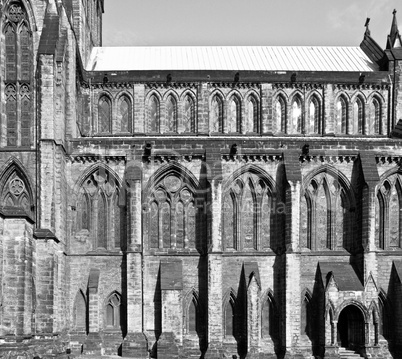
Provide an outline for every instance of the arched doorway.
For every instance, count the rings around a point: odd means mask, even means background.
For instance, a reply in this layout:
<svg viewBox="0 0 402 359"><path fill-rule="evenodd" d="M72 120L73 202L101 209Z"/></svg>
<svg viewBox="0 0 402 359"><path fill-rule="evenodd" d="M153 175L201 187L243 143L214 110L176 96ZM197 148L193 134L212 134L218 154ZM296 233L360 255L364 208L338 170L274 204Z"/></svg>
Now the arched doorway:
<svg viewBox="0 0 402 359"><path fill-rule="evenodd" d="M339 316L337 328L337 335L338 345L342 347L354 350L358 349L365 344L365 322L363 314L357 306L353 305L349 305L342 310Z"/></svg>

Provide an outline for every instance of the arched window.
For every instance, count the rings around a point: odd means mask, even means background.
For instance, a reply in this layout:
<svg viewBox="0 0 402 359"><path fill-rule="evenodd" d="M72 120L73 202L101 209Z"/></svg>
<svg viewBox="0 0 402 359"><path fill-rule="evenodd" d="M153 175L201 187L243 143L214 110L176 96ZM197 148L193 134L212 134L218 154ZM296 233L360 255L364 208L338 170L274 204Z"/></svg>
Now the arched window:
<svg viewBox="0 0 402 359"><path fill-rule="evenodd" d="M301 100L299 96L295 96L292 103L292 125L291 123L292 133L302 134L302 104Z"/></svg>
<svg viewBox="0 0 402 359"><path fill-rule="evenodd" d="M255 97L252 95L248 97L247 106L247 115L246 120L243 127L243 133L253 132L258 133L260 132L259 125L259 109L258 102Z"/></svg>
<svg viewBox="0 0 402 359"><path fill-rule="evenodd" d="M229 102L228 116L227 121L227 133L236 132L241 132L241 115L240 100L236 97L238 96L233 96Z"/></svg>
<svg viewBox="0 0 402 359"><path fill-rule="evenodd" d="M111 102L109 98L104 95L100 97L98 105L98 132L101 133L110 133L111 131Z"/></svg>
<svg viewBox="0 0 402 359"><path fill-rule="evenodd" d="M354 129L350 133L360 134L364 134L366 133L365 128L364 107L362 99L359 97L357 97L353 105L353 125Z"/></svg>
<svg viewBox="0 0 402 359"><path fill-rule="evenodd" d="M87 331L88 329L88 325L87 304L86 299L82 291L80 290L77 294L75 299L73 311L73 320L74 326L77 331Z"/></svg>
<svg viewBox="0 0 402 359"><path fill-rule="evenodd" d="M0 197L0 203L7 206L21 209L25 211L25 213L31 216L33 215L33 200L32 193L29 187L27 179L20 168L16 165L10 165L0 180L0 188L1 192Z"/></svg>
<svg viewBox="0 0 402 359"><path fill-rule="evenodd" d="M102 248L109 250L120 249L121 231L121 226L124 222L121 216L123 209L118 206L119 188L119 184L115 177L108 171L101 166L83 180L80 190L81 194L77 200L76 206L77 210L77 231L87 229L92 242L92 249Z"/></svg>
<svg viewBox="0 0 402 359"><path fill-rule="evenodd" d="M27 13L21 1L14 1L7 7L5 7L4 35L5 41L5 72L4 83L6 104L5 109L5 123L4 128L7 130L3 132L6 138L4 142L9 146L22 146L29 147L32 143L32 128L33 98L31 94L33 79L32 65L33 61L32 48L32 35L29 26Z"/></svg>
<svg viewBox="0 0 402 359"><path fill-rule="evenodd" d="M196 304L193 299L190 304L188 317L189 316L188 322L189 328L189 333L194 334L197 332L197 311Z"/></svg>
<svg viewBox="0 0 402 359"><path fill-rule="evenodd" d="M320 105L319 101L316 96L313 96L310 101L309 108L309 127L310 133L319 134L321 133L321 122Z"/></svg>
<svg viewBox="0 0 402 359"><path fill-rule="evenodd" d="M312 322L311 324L312 319L311 300L310 295L306 294L303 300L301 310L301 334L304 335L311 336L311 328Z"/></svg>
<svg viewBox="0 0 402 359"><path fill-rule="evenodd" d="M271 248L271 225L273 218L273 212L271 209L272 201L270 188L264 180L254 173L245 173L238 178L231 184L223 195L223 232L222 237L225 250L262 250Z"/></svg>
<svg viewBox="0 0 402 359"><path fill-rule="evenodd" d="M286 103L283 97L282 96L278 96L275 104L276 120L278 130L282 133L287 133L286 114Z"/></svg>
<svg viewBox="0 0 402 359"><path fill-rule="evenodd" d="M177 105L176 101L174 97L170 95L167 99L166 102L166 114L165 118L166 122L166 128L168 132L177 132Z"/></svg>
<svg viewBox="0 0 402 359"><path fill-rule="evenodd" d="M226 304L224 310L224 337L229 339L235 337L235 330L236 326L235 319L235 298L231 293L229 300Z"/></svg>
<svg viewBox="0 0 402 359"><path fill-rule="evenodd" d="M109 298L107 302L106 309L106 329L120 329L121 309L121 296L117 293L113 293Z"/></svg>
<svg viewBox="0 0 402 359"><path fill-rule="evenodd" d="M160 118L159 113L159 102L156 96L154 95L153 95L149 98L148 103L148 117L147 121L148 125L148 131L151 132L159 132L159 122Z"/></svg>
<svg viewBox="0 0 402 359"><path fill-rule="evenodd" d="M370 134L382 134L382 109L380 101L376 98L373 98L371 105L371 124L370 122L371 127Z"/></svg>
<svg viewBox="0 0 402 359"><path fill-rule="evenodd" d="M221 99L218 95L215 95L212 100L211 105L210 119L212 131L214 132L218 132L222 133L223 131L223 103Z"/></svg>
<svg viewBox="0 0 402 359"><path fill-rule="evenodd" d="M117 126L116 131L125 133L132 132L132 109L131 100L126 96L121 96L119 99L118 103L118 107Z"/></svg>
<svg viewBox="0 0 402 359"><path fill-rule="evenodd" d="M277 329L274 308L272 298L268 297L266 301L264 302L262 306L261 317L261 336L263 339L267 339L274 338L276 335L276 327Z"/></svg>
<svg viewBox="0 0 402 359"><path fill-rule="evenodd" d="M181 133L191 132L195 132L195 106L194 101L192 97L188 95L186 95L184 101L184 107L183 112L182 121L180 121L178 132Z"/></svg>
<svg viewBox="0 0 402 359"><path fill-rule="evenodd" d="M149 196L149 207L148 228L149 248L165 248L188 249L196 248L196 239L197 211L195 204L194 189L190 183L177 175L173 173L160 180L156 183Z"/></svg>
<svg viewBox="0 0 402 359"><path fill-rule="evenodd" d="M348 113L347 102L343 96L340 96L337 101L336 108L336 114L337 128L339 133L343 134L347 134L348 132Z"/></svg>

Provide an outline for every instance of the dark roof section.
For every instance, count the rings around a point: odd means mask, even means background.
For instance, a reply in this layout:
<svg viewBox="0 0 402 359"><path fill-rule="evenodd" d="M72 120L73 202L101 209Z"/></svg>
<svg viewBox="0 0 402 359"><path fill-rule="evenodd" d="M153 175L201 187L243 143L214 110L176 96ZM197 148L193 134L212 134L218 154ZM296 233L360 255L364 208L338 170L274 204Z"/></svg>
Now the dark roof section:
<svg viewBox="0 0 402 359"><path fill-rule="evenodd" d="M53 240L57 243L59 243L60 242L57 237L52 231L48 229L43 229L39 228L34 231L34 236L36 239Z"/></svg>
<svg viewBox="0 0 402 359"><path fill-rule="evenodd" d="M397 42L399 43L396 47L401 47L402 43L401 35L400 35L397 22L396 14L396 10L394 10L393 13L393 18L390 31L390 34L388 35L386 47L387 49L391 49L394 48Z"/></svg>
<svg viewBox="0 0 402 359"><path fill-rule="evenodd" d="M376 63L380 66L380 69L384 69L386 62L387 64L387 59L385 53L381 47L371 36L371 33L369 27L370 20L368 17L365 24L366 29L363 40L360 45L360 47L366 55L372 61Z"/></svg>
<svg viewBox="0 0 402 359"><path fill-rule="evenodd" d="M48 4L44 21L43 29L40 41L38 50L39 54L54 55L56 51L56 47L59 39L59 16L56 8L52 3L48 3Z"/></svg>
<svg viewBox="0 0 402 359"><path fill-rule="evenodd" d="M397 274L399 278L400 282L402 282L402 261L395 261L394 259L393 264L394 266Z"/></svg>
<svg viewBox="0 0 402 359"><path fill-rule="evenodd" d="M337 262L319 262L324 287L326 287L331 276L332 275L340 291L363 291L364 287L357 274L351 264L347 263Z"/></svg>
<svg viewBox="0 0 402 359"><path fill-rule="evenodd" d="M92 288L97 290L99 285L100 269L92 268L90 270L88 281L88 288Z"/></svg>

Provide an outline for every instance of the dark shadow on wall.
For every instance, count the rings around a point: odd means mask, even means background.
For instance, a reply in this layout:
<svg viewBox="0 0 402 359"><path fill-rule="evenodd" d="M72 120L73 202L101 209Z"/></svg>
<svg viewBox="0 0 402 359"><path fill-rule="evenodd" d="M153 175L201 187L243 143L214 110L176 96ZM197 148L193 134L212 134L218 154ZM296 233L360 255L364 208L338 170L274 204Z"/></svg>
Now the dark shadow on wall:
<svg viewBox="0 0 402 359"><path fill-rule="evenodd" d="M202 358L205 354L208 346L207 329L208 307L208 265L206 256L199 256L198 267L199 301L197 309L196 328L197 333L199 340L199 345L202 356Z"/></svg>
<svg viewBox="0 0 402 359"><path fill-rule="evenodd" d="M287 182L286 175L285 166L283 162L281 162L278 167L276 175L276 188L272 189L273 194L272 198L273 202L271 208L272 212L271 217L271 231L270 236L271 248L277 255L283 253L286 247L285 239L286 229L286 219L287 211L292 209L286 205L286 191L289 190L289 186Z"/></svg>
<svg viewBox="0 0 402 359"><path fill-rule="evenodd" d="M285 294L286 290L285 285L285 277L286 271L285 264L284 255L276 255L273 267L274 284L273 291L273 295L276 305L276 312L275 316L277 320L276 328L277 332L271 335L275 345L275 352L279 358L283 358L285 353L286 331L285 317L286 303L286 299Z"/></svg>
<svg viewBox="0 0 402 359"><path fill-rule="evenodd" d="M311 308L311 321L309 337L312 343L312 352L315 357L324 357L325 349L325 290L319 265L318 263L315 278L315 282L313 288L312 299L310 304Z"/></svg>
<svg viewBox="0 0 402 359"><path fill-rule="evenodd" d="M161 286L161 280L160 267L159 267L155 289L154 296L154 322L155 338L155 342L151 350L151 357L153 358L157 358L157 343L162 333L162 309Z"/></svg>
<svg viewBox="0 0 402 359"><path fill-rule="evenodd" d="M236 340L237 344L237 351L241 359L246 358L247 354L248 348L247 344L248 332L247 297L247 284L245 276L244 265L241 271L235 306L235 318L234 322L235 326L234 331L234 336Z"/></svg>
<svg viewBox="0 0 402 359"><path fill-rule="evenodd" d="M127 269L128 271L127 264L127 255L128 254L124 253L122 259L121 268L121 272L122 294L122 303L120 313L120 322L122 334L123 339L127 334L127 283Z"/></svg>

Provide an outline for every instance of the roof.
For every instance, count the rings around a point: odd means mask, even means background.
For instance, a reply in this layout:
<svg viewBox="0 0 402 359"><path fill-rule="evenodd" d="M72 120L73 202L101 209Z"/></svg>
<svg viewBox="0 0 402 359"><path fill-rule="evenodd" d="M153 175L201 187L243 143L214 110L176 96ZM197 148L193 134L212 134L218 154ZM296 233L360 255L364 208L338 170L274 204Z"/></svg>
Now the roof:
<svg viewBox="0 0 402 359"><path fill-rule="evenodd" d="M90 59L86 67L87 71L139 71L166 70L170 71L179 70L223 70L246 71L306 71L367 72L378 71L379 67L368 57L360 47L316 47L306 46L302 47L294 46L290 47L268 46L222 46L208 47L177 46L173 47L94 47Z"/></svg>
<svg viewBox="0 0 402 359"><path fill-rule="evenodd" d="M351 264L347 263L337 262L319 262L322 278L325 287L328 283L327 282L328 278L327 277L331 272L340 291L361 291L364 289L363 285L357 275Z"/></svg>

